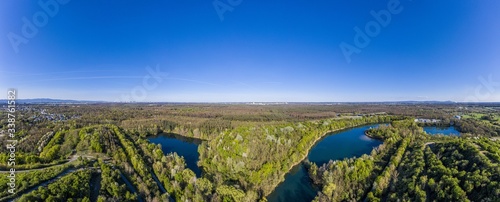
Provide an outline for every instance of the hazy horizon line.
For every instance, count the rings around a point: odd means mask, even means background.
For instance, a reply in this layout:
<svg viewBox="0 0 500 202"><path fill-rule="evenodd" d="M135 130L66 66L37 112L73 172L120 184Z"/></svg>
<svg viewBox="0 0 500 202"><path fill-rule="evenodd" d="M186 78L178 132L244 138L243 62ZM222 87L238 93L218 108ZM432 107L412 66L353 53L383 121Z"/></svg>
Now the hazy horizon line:
<svg viewBox="0 0 500 202"><path fill-rule="evenodd" d="M397 100L375 101L116 101L94 100L69 99L63 98L17 98L17 100L26 101L30 101L43 100L52 101L82 102L105 103L210 103L252 103L256 104L263 103L404 103L406 102L427 103L425 102L446 103L464 104L471 103L500 103L500 101L488 101L470 102L447 100ZM3 101L8 99L0 99Z"/></svg>

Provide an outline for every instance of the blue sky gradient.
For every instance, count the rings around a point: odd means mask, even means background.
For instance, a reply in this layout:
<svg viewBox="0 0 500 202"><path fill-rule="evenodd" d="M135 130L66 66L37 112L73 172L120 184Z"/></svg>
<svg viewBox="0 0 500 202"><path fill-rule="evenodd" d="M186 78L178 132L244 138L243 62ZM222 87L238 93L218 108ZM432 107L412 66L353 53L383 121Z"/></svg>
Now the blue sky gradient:
<svg viewBox="0 0 500 202"><path fill-rule="evenodd" d="M0 6L0 89L18 88L20 98L50 98L115 101L213 102L238 101L323 101L330 102L363 101L440 100L467 101L500 101L500 19L500 1L446 0L441 1L421 0L394 0L372 1L361 0L313 1L255 1L243 0L236 6L225 0L217 1L233 9L223 13L221 19L212 1L175 0L141 1L86 1L70 0L65 4L57 3L57 12L47 13L37 1L5 0ZM388 10L388 4L399 2L401 13L393 14L389 23L370 39L370 44L351 55L349 63L339 46L343 42L354 45L355 27L365 30L365 24L375 20L370 11ZM46 13L47 21L32 38L22 36L23 16L32 23L38 12ZM12 46L12 34L26 38L28 42ZM150 75L158 67L161 74ZM41 0L42 3L58 2L54 0Z"/></svg>

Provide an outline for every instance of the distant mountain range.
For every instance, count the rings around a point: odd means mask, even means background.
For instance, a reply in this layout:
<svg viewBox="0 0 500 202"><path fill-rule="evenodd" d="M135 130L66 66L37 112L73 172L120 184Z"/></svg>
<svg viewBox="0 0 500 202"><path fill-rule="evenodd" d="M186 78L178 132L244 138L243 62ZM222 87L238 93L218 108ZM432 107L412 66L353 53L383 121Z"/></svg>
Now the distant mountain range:
<svg viewBox="0 0 500 202"><path fill-rule="evenodd" d="M95 101L75 100L58 99L44 98L35 98L33 99L16 99L16 103L19 104L82 104L101 103L106 103L108 102L102 101ZM7 103L7 100L5 99L0 99L0 104Z"/></svg>
<svg viewBox="0 0 500 202"><path fill-rule="evenodd" d="M409 105L416 104L458 104L461 102L447 101L382 101L380 102L216 102L216 104L251 104L269 105L292 104L321 105L327 105L350 104L383 104L390 105L405 104ZM32 99L17 99L16 102L18 104L85 104L108 103L115 103L113 102L103 101L81 100L55 99L49 98L36 98ZM145 103L180 103L178 104L187 103L193 103L191 102L142 102ZM6 103L7 103L7 99L0 99L0 105ZM490 103L499 104L500 102L486 102L480 104L485 104ZM194 102L200 104L204 102ZM213 101L209 103L214 103Z"/></svg>

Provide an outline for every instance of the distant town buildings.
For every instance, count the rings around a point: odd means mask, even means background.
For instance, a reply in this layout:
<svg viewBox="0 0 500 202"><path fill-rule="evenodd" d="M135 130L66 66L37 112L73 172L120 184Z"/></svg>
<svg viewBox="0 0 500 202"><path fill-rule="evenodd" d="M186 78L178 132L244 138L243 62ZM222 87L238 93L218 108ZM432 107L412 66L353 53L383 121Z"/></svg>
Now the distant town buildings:
<svg viewBox="0 0 500 202"><path fill-rule="evenodd" d="M421 119L415 119L414 121L418 123L438 123L442 121L438 119L425 119L419 118Z"/></svg>
<svg viewBox="0 0 500 202"><path fill-rule="evenodd" d="M46 109L38 108L36 107L19 105L17 109L15 110L23 112L22 113L22 115L27 115L29 121L34 122L50 121L54 122L63 121L67 121L67 120L80 118L81 117L77 115L73 115L57 114L48 112ZM2 110L6 109L7 105L2 105Z"/></svg>

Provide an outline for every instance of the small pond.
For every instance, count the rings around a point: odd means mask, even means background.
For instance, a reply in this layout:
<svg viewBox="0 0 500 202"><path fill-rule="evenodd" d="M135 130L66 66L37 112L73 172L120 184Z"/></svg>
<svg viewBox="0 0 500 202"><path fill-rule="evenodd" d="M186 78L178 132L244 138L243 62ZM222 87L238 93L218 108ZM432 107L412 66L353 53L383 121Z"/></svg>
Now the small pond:
<svg viewBox="0 0 500 202"><path fill-rule="evenodd" d="M184 137L176 134L168 133L163 133L158 135L147 138L152 143L157 144L161 144L164 155L172 152L176 152L180 156L184 157L187 167L195 173L197 177L201 177L201 169L196 165L199 160L198 146L201 144L201 140L190 138Z"/></svg>
<svg viewBox="0 0 500 202"><path fill-rule="evenodd" d="M439 127L431 126L433 127L428 126L430 127L423 127L424 131L428 134L433 135L442 134L448 136L452 135L457 136L461 135L460 134L460 133L456 128L452 126L446 127Z"/></svg>

